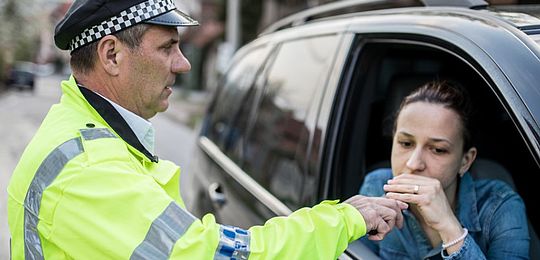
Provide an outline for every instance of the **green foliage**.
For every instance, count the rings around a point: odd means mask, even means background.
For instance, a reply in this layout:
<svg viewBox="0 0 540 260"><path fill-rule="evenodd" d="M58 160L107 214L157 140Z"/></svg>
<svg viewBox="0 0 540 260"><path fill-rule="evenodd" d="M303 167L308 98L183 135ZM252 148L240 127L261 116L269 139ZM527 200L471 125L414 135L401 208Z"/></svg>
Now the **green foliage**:
<svg viewBox="0 0 540 260"><path fill-rule="evenodd" d="M13 63L16 60L25 60L32 61L39 47L36 40L39 39L39 32L40 20L36 18L40 15L38 6L41 1L23 0L5 0L0 2L0 35L3 35L0 38L0 64L5 65ZM2 66L2 75L5 70L5 66Z"/></svg>

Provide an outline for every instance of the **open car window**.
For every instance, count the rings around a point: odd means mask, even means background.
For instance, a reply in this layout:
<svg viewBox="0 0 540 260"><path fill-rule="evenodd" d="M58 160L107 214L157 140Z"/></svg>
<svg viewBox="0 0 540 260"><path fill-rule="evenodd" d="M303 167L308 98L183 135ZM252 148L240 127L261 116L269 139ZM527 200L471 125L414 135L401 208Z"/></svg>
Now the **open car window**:
<svg viewBox="0 0 540 260"><path fill-rule="evenodd" d="M538 174L539 169L520 132L520 126L512 120L513 116L504 105L504 99L488 78L493 71L484 71L478 67L470 67L474 62L469 63L465 62L468 58L439 46L435 47L420 41L416 44L409 39L406 41L378 39L372 39L358 45L361 50L351 73L350 85L343 92L346 97L343 114L339 127L340 137L336 145L337 155L334 162L333 172L337 173L329 192L344 199L357 194L365 176L374 169L389 168L394 115L404 97L413 90L426 82L436 79L451 79L459 82L467 88L476 110L473 120L473 138L478 149L478 157L471 171L475 178L486 178L502 180L514 188L524 199L532 233L531 243L538 243L538 238L534 231L540 224L533 211L535 195L529 184L532 174Z"/></svg>

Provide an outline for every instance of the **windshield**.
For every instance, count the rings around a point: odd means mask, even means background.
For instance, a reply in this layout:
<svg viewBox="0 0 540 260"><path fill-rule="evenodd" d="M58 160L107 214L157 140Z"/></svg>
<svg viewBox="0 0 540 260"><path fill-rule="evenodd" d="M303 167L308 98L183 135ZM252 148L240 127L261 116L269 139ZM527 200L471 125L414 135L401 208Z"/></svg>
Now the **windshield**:
<svg viewBox="0 0 540 260"><path fill-rule="evenodd" d="M535 17L540 18L540 4L536 3L537 4L530 4L508 5L489 4L488 10L494 11L497 12L509 12L524 13ZM512 2L510 1L505 1L508 2Z"/></svg>
<svg viewBox="0 0 540 260"><path fill-rule="evenodd" d="M30 62L24 62L20 61L22 62L16 62L14 66L14 70L20 71L33 72L34 72L34 64Z"/></svg>
<svg viewBox="0 0 540 260"><path fill-rule="evenodd" d="M497 5L529 5L538 4L538 1L536 0L484 0L487 2L492 6Z"/></svg>
<svg viewBox="0 0 540 260"><path fill-rule="evenodd" d="M529 4L527 5L511 5L489 6L488 9L492 14L506 21L524 32L529 35L533 35L540 34L540 4Z"/></svg>

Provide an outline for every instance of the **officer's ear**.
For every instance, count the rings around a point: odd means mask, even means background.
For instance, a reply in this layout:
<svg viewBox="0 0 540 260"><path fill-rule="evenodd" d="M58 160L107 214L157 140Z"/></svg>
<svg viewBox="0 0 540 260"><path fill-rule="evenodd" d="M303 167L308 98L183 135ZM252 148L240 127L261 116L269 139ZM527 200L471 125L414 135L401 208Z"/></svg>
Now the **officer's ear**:
<svg viewBox="0 0 540 260"><path fill-rule="evenodd" d="M106 72L112 76L117 76L120 72L120 62L122 59L124 54L123 51L125 47L119 39L113 35L108 35L100 39L97 47L98 61L99 64Z"/></svg>

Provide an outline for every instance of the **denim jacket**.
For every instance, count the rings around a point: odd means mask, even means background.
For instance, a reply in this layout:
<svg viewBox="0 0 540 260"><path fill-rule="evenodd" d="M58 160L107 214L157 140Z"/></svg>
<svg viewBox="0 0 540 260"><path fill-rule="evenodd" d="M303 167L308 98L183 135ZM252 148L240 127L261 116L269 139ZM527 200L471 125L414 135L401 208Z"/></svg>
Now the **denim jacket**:
<svg viewBox="0 0 540 260"><path fill-rule="evenodd" d="M463 227L468 229L469 233L465 239L463 246L457 251L449 255L439 245L433 248L414 215L408 209L403 212L405 221L402 229L394 228L382 241L374 242L362 237L362 242L383 259L442 259L483 259L529 259L529 236L524 203L517 193L513 191L511 187L502 181L489 179L475 180L467 172L459 181L458 200L455 214ZM383 185L394 176L389 168L376 170L368 174L360 190L360 195L371 196L384 196Z"/></svg>

